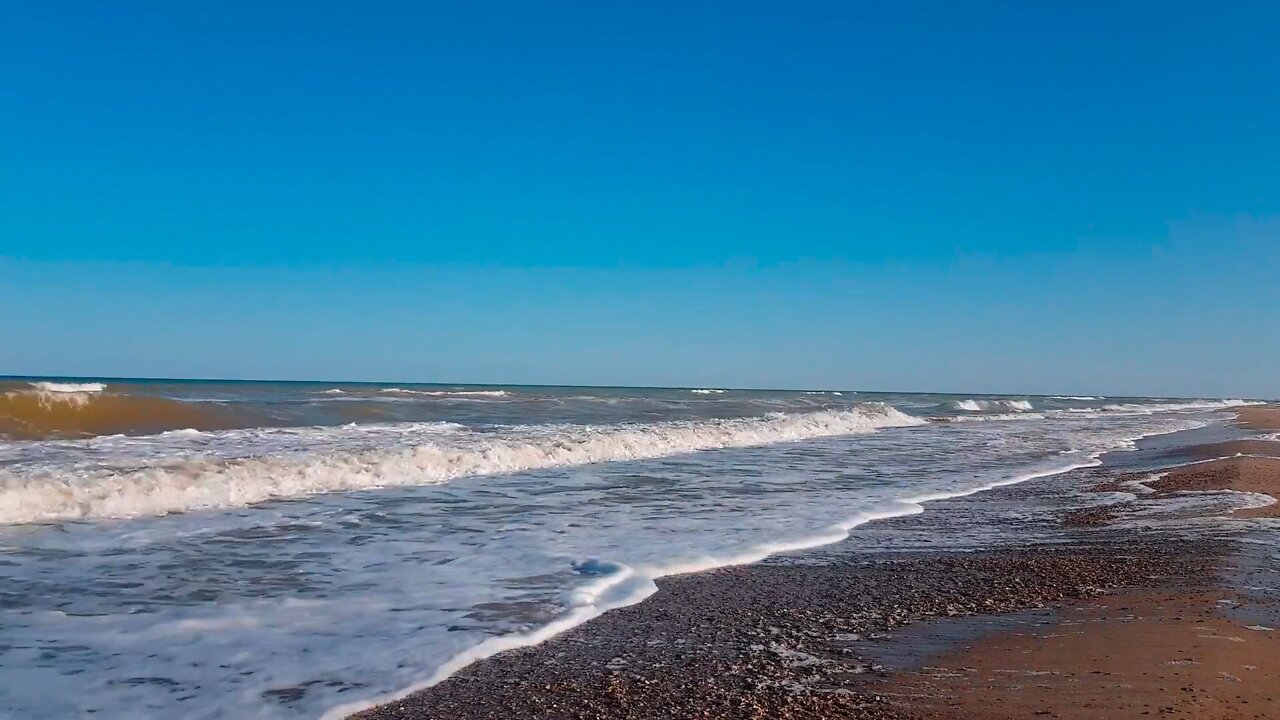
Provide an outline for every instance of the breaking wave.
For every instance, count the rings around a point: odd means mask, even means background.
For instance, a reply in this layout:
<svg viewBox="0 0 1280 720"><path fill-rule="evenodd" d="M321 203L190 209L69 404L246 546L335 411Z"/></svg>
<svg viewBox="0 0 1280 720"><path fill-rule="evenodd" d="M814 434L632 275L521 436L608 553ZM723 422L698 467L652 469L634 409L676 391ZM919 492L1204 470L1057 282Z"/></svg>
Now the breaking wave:
<svg viewBox="0 0 1280 720"><path fill-rule="evenodd" d="M1027 412L1033 410L1032 404L1025 400L982 400L966 399L949 402L949 407L954 410L973 412Z"/></svg>
<svg viewBox="0 0 1280 720"><path fill-rule="evenodd" d="M1048 396L1049 399L1062 400L1085 401L1095 401L1104 399L1103 397L1097 396Z"/></svg>
<svg viewBox="0 0 1280 720"><path fill-rule="evenodd" d="M62 383L42 381L30 383L30 386L41 392L72 393L97 393L106 390L106 385L102 383Z"/></svg>
<svg viewBox="0 0 1280 720"><path fill-rule="evenodd" d="M259 458L231 461L192 460L179 464L120 472L106 470L74 475L50 472L22 477L0 471L0 523L11 524L71 519L151 516L200 509L224 508L330 492L384 487L435 484L461 477L618 461L648 459L708 450L766 445L821 437L868 433L880 428L923 424L922 420L883 404L867 404L844 410L731 419L596 426L568 425L509 428L516 434L459 432L441 440L401 450L376 450L316 456Z"/></svg>
<svg viewBox="0 0 1280 720"><path fill-rule="evenodd" d="M106 392L106 386L100 383L65 383L37 382L0 394L0 438L18 440L87 437L100 435L152 433L180 428L221 429L233 427L234 423L219 410L206 404L189 403L161 397L117 394Z"/></svg>

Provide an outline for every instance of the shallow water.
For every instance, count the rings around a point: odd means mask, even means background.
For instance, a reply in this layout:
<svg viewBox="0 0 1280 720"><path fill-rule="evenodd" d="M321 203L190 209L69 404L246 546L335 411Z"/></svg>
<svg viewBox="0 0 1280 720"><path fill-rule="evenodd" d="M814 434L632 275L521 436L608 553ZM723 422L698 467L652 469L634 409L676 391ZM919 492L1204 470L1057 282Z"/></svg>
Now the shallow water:
<svg viewBox="0 0 1280 720"><path fill-rule="evenodd" d="M0 609L1 711L17 716L53 719L95 711L108 717L313 718L338 705L371 699L430 679L523 633L574 622L652 591L654 576L758 559L776 551L840 540L859 522L921 511L918 503L1094 463L1101 452L1129 448L1136 438L1221 422L1224 403L1151 400L724 391L347 385L107 382L96 394L153 396L180 403L214 403L245 427L206 431L176 427L150 434L57 433L42 439L0 441ZM352 419L383 405L374 422ZM5 392L30 392L24 381L14 381Z"/></svg>

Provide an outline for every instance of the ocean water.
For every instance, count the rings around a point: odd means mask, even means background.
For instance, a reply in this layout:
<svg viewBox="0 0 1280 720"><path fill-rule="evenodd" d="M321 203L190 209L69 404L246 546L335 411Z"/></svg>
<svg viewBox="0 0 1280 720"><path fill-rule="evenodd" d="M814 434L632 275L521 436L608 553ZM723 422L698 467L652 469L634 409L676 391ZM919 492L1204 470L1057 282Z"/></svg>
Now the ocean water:
<svg viewBox="0 0 1280 720"><path fill-rule="evenodd" d="M29 718L98 717L273 718L339 717L347 710L439 679L478 657L539 639L653 592L656 576L759 560L772 554L839 541L864 522L922 511L922 504L1093 464L1103 452L1130 448L1141 438L1225 422L1232 400L891 394L844 390L748 391L719 388L661 389L15 379L0 382L0 704L0 715Z"/></svg>

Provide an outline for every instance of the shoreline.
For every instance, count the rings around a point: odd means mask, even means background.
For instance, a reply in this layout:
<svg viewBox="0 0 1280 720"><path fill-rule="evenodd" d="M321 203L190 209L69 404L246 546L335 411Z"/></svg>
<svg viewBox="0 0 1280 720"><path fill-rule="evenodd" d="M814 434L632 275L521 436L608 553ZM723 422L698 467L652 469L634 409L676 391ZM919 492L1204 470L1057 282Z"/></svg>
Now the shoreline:
<svg viewBox="0 0 1280 720"><path fill-rule="evenodd" d="M1000 684L999 662L1050 652L1053 659L1076 657L1053 677L1071 677L1075 689L1092 661L1081 648L1108 647L1096 630L1067 648L1004 626L1031 610L1046 627L1110 628L1122 612L1174 633L1182 647L1195 649L1185 618L1198 611L1207 627L1230 621L1210 616L1231 586L1221 578L1221 567L1239 563L1239 546L1230 539L1187 537L1185 533L1115 526L1124 517L1123 504L1079 506L1079 501L1039 529L1054 541L1024 549L1005 547L973 552L920 551L860 553L847 542L755 563L657 579L658 591L639 603L614 609L534 645L513 649L470 663L432 686L349 716L364 720L390 718L836 717L882 718L1022 717L1031 703L1066 717L1104 717L1105 692L1090 700L1067 701L1061 692L1025 692L1025 682ZM1273 441L1241 440L1234 448L1206 446L1192 449L1219 458L1174 468L1158 480L1145 479L1153 503L1186 491L1231 490L1280 496L1280 459L1255 456L1280 452ZM988 490L979 505L1043 502L1067 486L1084 487L1138 479L1095 466L1040 480ZM1280 430L1280 410L1269 408L1240 408L1241 425L1252 430ZM1197 695L1199 717L1249 704L1242 691L1236 704L1208 689ZM877 521L880 533L922 528L918 514ZM1279 659L1254 651L1256 642L1232 650L1256 659L1262 674L1276 672ZM1127 709L1148 705L1172 713L1192 706L1149 698L1152 688ZM941 662L975 670L939 678L919 671ZM1235 514L1241 518L1280 517L1280 502ZM1274 699L1249 694L1257 711ZM990 637L972 645L974 626ZM1258 630L1255 636L1278 637L1272 630ZM887 638L908 626L900 639Z"/></svg>
<svg viewBox="0 0 1280 720"><path fill-rule="evenodd" d="M652 577L653 589L602 608L592 606L577 608L557 620L528 632L496 636L449 660L427 680L381 700L344 704L326 712L320 720L363 719L368 713L429 691L476 664L486 662L494 657L537 647L585 624L598 621L602 616L649 601L667 583L698 574L730 571L798 553L809 553L847 542L854 530L870 523L890 521L925 514L926 504L965 498L982 493L1097 466L1102 451L1086 462L1069 464L1057 469L1033 472L967 490L907 497L893 501L899 508L862 514L834 526L841 535L811 536L807 539L755 546L735 556L666 567L664 572ZM606 577L600 588L594 588L590 595L601 596L617 582L624 582L631 576L625 575L617 578Z"/></svg>

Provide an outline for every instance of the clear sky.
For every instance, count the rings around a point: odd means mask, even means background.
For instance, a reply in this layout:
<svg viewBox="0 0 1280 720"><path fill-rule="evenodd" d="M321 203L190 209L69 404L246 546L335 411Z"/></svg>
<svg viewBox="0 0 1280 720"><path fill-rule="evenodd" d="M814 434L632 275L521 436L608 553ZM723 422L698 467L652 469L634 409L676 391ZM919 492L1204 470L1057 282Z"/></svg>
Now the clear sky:
<svg viewBox="0 0 1280 720"><path fill-rule="evenodd" d="M130 2L9 2L0 15L0 374L38 374L842 388L1280 397L1280 2L984 3L528 3Z"/></svg>

